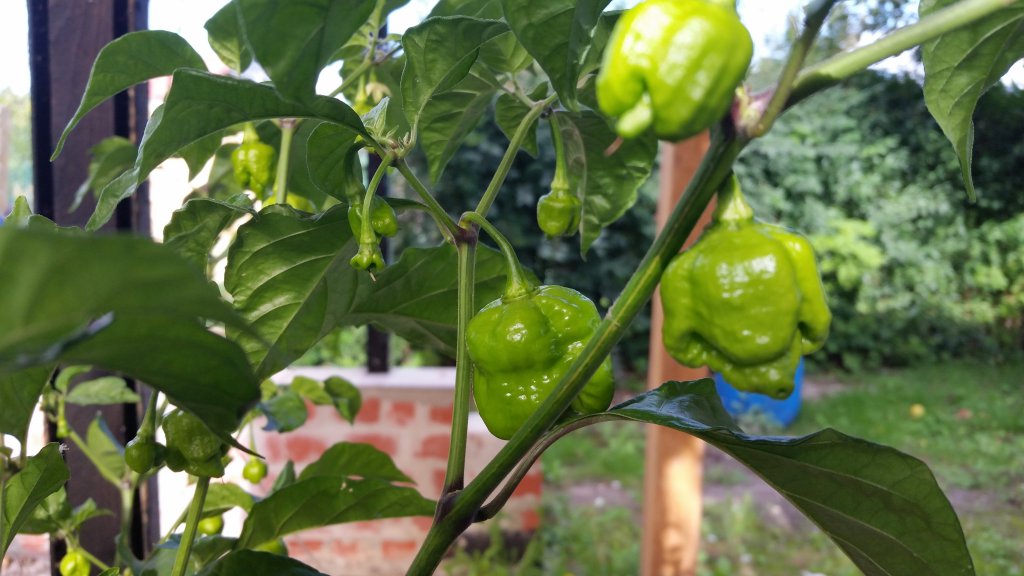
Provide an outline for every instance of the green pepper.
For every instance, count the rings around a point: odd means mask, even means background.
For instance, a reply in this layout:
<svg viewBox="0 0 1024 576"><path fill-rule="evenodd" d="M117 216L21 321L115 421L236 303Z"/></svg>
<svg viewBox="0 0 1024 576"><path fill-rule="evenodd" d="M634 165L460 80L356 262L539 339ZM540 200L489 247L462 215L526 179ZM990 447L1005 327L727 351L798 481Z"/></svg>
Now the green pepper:
<svg viewBox="0 0 1024 576"><path fill-rule="evenodd" d="M91 568L90 562L82 552L76 549L70 549L67 553L61 560L59 565L59 569L61 576L89 576Z"/></svg>
<svg viewBox="0 0 1024 576"><path fill-rule="evenodd" d="M751 62L753 47L750 35L737 16L734 0L646 0L628 11L617 22L606 47L596 86L599 106L606 115L618 118L616 129L623 138L635 137L651 127L659 138L677 141L696 135L721 119L729 110L737 87L743 79Z"/></svg>
<svg viewBox="0 0 1024 576"><path fill-rule="evenodd" d="M219 437L212 433L198 417L180 410L175 410L164 418L162 425L167 440L167 467L174 471L185 471L196 476L219 477L224 475L224 465L222 458L227 450L227 446Z"/></svg>
<svg viewBox="0 0 1024 576"><path fill-rule="evenodd" d="M151 438L144 438L137 436L127 443L124 454L125 460L129 468L139 474L144 474L156 467L162 465L166 454L166 448L161 444L156 442Z"/></svg>
<svg viewBox="0 0 1024 576"><path fill-rule="evenodd" d="M257 484L265 478L267 474L267 466L263 459L253 457L248 460L243 468L242 477L252 484Z"/></svg>
<svg viewBox="0 0 1024 576"><path fill-rule="evenodd" d="M239 185L255 192L262 198L264 192L273 182L276 170L276 152L273 147L260 141L259 137L252 125L246 124L242 144L231 153L231 160L234 178Z"/></svg>
<svg viewBox="0 0 1024 576"><path fill-rule="evenodd" d="M506 258L508 279L504 295L483 307L468 323L466 335L469 356L475 369L474 396L479 414L492 434L501 439L509 439L550 394L592 336L600 320L596 307L588 298L576 291L562 286L536 286L528 280L506 239L479 215L471 212L462 219L481 225L501 247ZM610 358L606 358L570 406L573 413L588 414L602 411L609 406L615 391Z"/></svg>
<svg viewBox="0 0 1024 576"><path fill-rule="evenodd" d="M197 529L200 534L210 536L218 535L223 531L224 523L223 517L220 515L216 515L203 518L198 522Z"/></svg>
<svg viewBox="0 0 1024 576"><path fill-rule="evenodd" d="M827 337L831 319L812 248L805 238L784 228L756 221L740 190L737 180L732 176L719 195L719 202L711 225L691 248L674 258L661 278L661 295L665 316L663 331L664 344L671 355L683 364L694 367L709 366L739 390L760 393L783 399L792 392L795 372L801 356L821 349Z"/></svg>
<svg viewBox="0 0 1024 576"><path fill-rule="evenodd" d="M547 237L572 236L579 229L582 212L582 204L577 196L571 192L564 147L560 129L556 115L551 115L549 119L553 143L556 151L556 166L550 192L540 197L537 204L537 223Z"/></svg>
<svg viewBox="0 0 1024 576"><path fill-rule="evenodd" d="M395 211L389 203L379 196L373 195L370 208L371 216L370 220L372 229L376 234L387 237L394 236L398 230L398 223ZM348 218L353 234L357 236L361 233L362 219L361 214L362 210L361 203L349 205Z"/></svg>

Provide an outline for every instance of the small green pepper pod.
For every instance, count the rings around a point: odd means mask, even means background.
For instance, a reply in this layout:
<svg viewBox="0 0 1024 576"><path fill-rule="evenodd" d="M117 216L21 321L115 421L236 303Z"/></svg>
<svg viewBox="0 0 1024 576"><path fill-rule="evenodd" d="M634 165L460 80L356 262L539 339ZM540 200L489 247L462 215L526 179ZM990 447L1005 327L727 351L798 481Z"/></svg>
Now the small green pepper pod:
<svg viewBox="0 0 1024 576"><path fill-rule="evenodd" d="M371 215L370 222L374 233L386 237L391 237L398 233L398 222L396 212L388 202L376 194L371 201L370 211ZM361 234L362 220L362 203L350 205L348 212L348 219L353 233L357 238Z"/></svg>
<svg viewBox="0 0 1024 576"><path fill-rule="evenodd" d="M753 44L749 33L739 20L732 0L646 0L628 11L618 21L609 40L597 80L597 95L600 108L605 114L618 119L616 130L625 138L636 137L652 126L659 139L679 141L698 134L720 120L729 110L737 87L745 76L753 55Z"/></svg>
<svg viewBox="0 0 1024 576"><path fill-rule="evenodd" d="M571 236L576 233L580 225L581 211L581 203L579 199L566 190L556 189L540 197L537 204L537 221L540 228L547 237Z"/></svg>
<svg viewBox="0 0 1024 576"><path fill-rule="evenodd" d="M669 353L683 364L694 367L707 366L720 373L737 389L785 399L792 392L795 372L801 356L814 352L823 346L828 334L831 318L811 247L805 238L784 228L755 221L734 177L721 193L712 224L693 247L674 258L661 279L661 296L665 314L663 340Z"/></svg>
<svg viewBox="0 0 1024 576"><path fill-rule="evenodd" d="M224 473L223 457L226 453L228 447L219 437L212 433L198 417L181 410L174 410L165 417L162 424L167 443L166 464L173 471L185 471L195 476L208 477L221 477Z"/></svg>
<svg viewBox="0 0 1024 576"><path fill-rule="evenodd" d="M260 141L257 133L251 125L247 125L245 129L243 143L231 153L231 159L233 174L236 182L244 188L250 189L262 198L264 191L273 183L276 170L276 150L271 146Z"/></svg>

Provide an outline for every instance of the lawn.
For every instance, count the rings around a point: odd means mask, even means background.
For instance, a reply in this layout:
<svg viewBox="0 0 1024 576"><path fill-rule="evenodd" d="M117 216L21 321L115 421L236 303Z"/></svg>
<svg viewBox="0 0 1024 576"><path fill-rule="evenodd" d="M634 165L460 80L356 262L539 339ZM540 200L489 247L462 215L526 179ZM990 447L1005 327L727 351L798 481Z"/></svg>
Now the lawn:
<svg viewBox="0 0 1024 576"><path fill-rule="evenodd" d="M809 380L808 393L800 418L789 431L774 429L757 419L740 423L749 431L767 434L804 434L826 426L901 449L928 462L961 517L979 576L1018 576L1024 574L1024 418L1024 364L992 366L961 364L941 365ZM579 432L550 449L542 458L546 477L544 527L527 550L528 560L513 568L496 568L503 553L496 547L490 548L486 570L464 555L457 574L565 574L616 575L637 573L640 534L639 519L643 463L643 426L612 423ZM831 542L755 476L714 449L709 449L705 464L705 511L699 576L843 576L860 574Z"/></svg>

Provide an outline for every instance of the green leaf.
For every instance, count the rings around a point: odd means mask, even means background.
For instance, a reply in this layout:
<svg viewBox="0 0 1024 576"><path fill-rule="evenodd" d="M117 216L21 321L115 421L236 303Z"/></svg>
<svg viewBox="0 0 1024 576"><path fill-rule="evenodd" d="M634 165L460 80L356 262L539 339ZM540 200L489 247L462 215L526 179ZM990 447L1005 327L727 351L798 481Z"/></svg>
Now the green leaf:
<svg viewBox="0 0 1024 576"><path fill-rule="evenodd" d="M406 64L402 75L401 84L405 116L412 122L413 130L417 133L421 114L428 103L434 96L454 88L469 72L476 60L482 45L489 40L508 31L508 26L503 21L485 20L462 16L441 18L431 18L405 32L402 41L406 58Z"/></svg>
<svg viewBox="0 0 1024 576"><path fill-rule="evenodd" d="M25 467L19 472L10 477L3 488L3 507L0 511L0 558L4 557L11 541L39 504L51 494L59 490L69 478L69 470L63 461L58 443L49 443L34 456L27 459Z"/></svg>
<svg viewBox="0 0 1024 576"><path fill-rule="evenodd" d="M131 404L139 402L139 396L128 387L124 379L113 376L108 376L80 383L72 388L66 399L67 402L78 405L88 405Z"/></svg>
<svg viewBox="0 0 1024 576"><path fill-rule="evenodd" d="M99 52L93 65L81 103L61 135L51 158L51 162L59 155L70 132L85 115L103 102L135 84L154 78L172 74L176 69L187 68L206 69L204 62L197 52L180 36L171 32L156 30L145 30L126 34L110 42Z"/></svg>
<svg viewBox="0 0 1024 576"><path fill-rule="evenodd" d="M54 533L60 530L71 519L71 507L67 499L66 489L61 488L48 496L34 508L29 516L17 531L22 534L41 534ZM88 502L92 502L91 498Z"/></svg>
<svg viewBox="0 0 1024 576"><path fill-rule="evenodd" d="M217 482L210 484L207 496L204 502L203 513L204 517L219 515L233 508L237 507L248 513L254 502L254 497L236 484L230 483Z"/></svg>
<svg viewBox="0 0 1024 576"><path fill-rule="evenodd" d="M270 553L250 550L239 550L228 554L211 565L201 572L199 576L235 576L242 574L249 576L327 576L313 568L291 558Z"/></svg>
<svg viewBox="0 0 1024 576"><path fill-rule="evenodd" d="M80 186L76 192L69 211L76 211L89 192L97 194L114 179L126 170L132 167L137 151L134 144L126 138L118 136L113 136L104 139L90 149L91 158L88 169L88 177Z"/></svg>
<svg viewBox="0 0 1024 576"><path fill-rule="evenodd" d="M104 478L110 482L115 488L121 489L127 466L124 461L124 449L119 441L113 434L101 414L97 413L87 430L84 445L79 447Z"/></svg>
<svg viewBox="0 0 1024 576"><path fill-rule="evenodd" d="M288 460L285 464L281 471L275 479L273 484L269 493L272 494L284 488L293 484L296 480L296 476L294 464L293 460Z"/></svg>
<svg viewBox="0 0 1024 576"><path fill-rule="evenodd" d="M968 26L961 27L922 45L922 59L925 70L924 96L927 107L952 144L960 162L962 174L969 198L973 201L976 197L972 173L974 133L973 115L979 99L1005 74L1014 63L1024 57L1024 5L1017 3ZM945 7L955 4L955 0L921 0L919 12L921 19Z"/></svg>
<svg viewBox="0 0 1024 576"><path fill-rule="evenodd" d="M58 392L66 393L70 388L72 380L79 376L92 371L93 367L84 365L64 366L60 368L54 381L54 387Z"/></svg>
<svg viewBox="0 0 1024 576"><path fill-rule="evenodd" d="M208 198L197 198L187 201L184 206L173 213L170 221L163 231L164 243L200 269L205 271L209 263L210 253L222 232L232 223L243 216L256 214L248 197L244 194L240 194L226 202Z"/></svg>
<svg viewBox="0 0 1024 576"><path fill-rule="evenodd" d="M295 376L290 385L291 389L302 397L309 400L316 405L331 405L333 401L330 395L326 391L322 383L314 379L303 376Z"/></svg>
<svg viewBox="0 0 1024 576"><path fill-rule="evenodd" d="M612 417L665 426L691 434L726 452L751 469L829 535L867 576L974 575L974 567L956 514L926 464L897 450L848 436L831 429L796 438L750 436L742 433L725 411L711 379L690 382L668 382L656 390L647 392L592 418Z"/></svg>
<svg viewBox="0 0 1024 576"><path fill-rule="evenodd" d="M220 147L223 139L227 135L227 131L218 131L197 140L187 145L179 150L176 155L182 158L186 163L189 169L189 173L188 177L190 181L196 178L200 172L204 169L207 163ZM129 163L123 170L131 167L131 163Z"/></svg>
<svg viewBox="0 0 1024 576"><path fill-rule="evenodd" d="M275 431L279 433L284 433L292 431L302 426L306 421L308 414L305 403L300 395L291 389L284 389L272 398L263 402L259 405L260 409L266 416L267 422L264 428L265 431Z"/></svg>
<svg viewBox="0 0 1024 576"><path fill-rule="evenodd" d="M120 576L120 569L116 567L111 567L99 573L99 576Z"/></svg>
<svg viewBox="0 0 1024 576"><path fill-rule="evenodd" d="M412 482L412 479L398 469L389 455L368 444L341 442L332 446L316 461L308 465L299 476L299 481L317 477L331 477L336 479L359 478L398 482Z"/></svg>
<svg viewBox="0 0 1024 576"><path fill-rule="evenodd" d="M241 226L229 251L224 283L239 312L251 322L254 329L271 348L257 338L239 333L236 338L249 357L261 379L277 372L299 357L321 338L342 322L343 316L351 307L360 276L348 263L357 250L347 218L347 206L338 205L319 215L304 215L287 206L274 205L263 209L256 218Z"/></svg>
<svg viewBox="0 0 1024 576"><path fill-rule="evenodd" d="M361 147L356 141L358 134L350 128L326 123L321 123L310 135L307 141L306 161L310 179L323 193L344 201L351 192L347 188L352 177L348 172L356 169L352 162L358 163L358 158L350 159L349 155L354 148Z"/></svg>
<svg viewBox="0 0 1024 576"><path fill-rule="evenodd" d="M530 107L510 93L502 93L498 98L495 105L495 120L498 127L507 138L511 140L523 120L530 113ZM537 125L536 120L528 129L527 135L523 142L522 149L535 159L538 155L537 132ZM546 82L539 85L531 92L530 97L537 102L547 97L549 86Z"/></svg>
<svg viewBox="0 0 1024 576"><path fill-rule="evenodd" d="M386 482L373 479L343 481L331 475L299 480L254 504L244 523L238 544L239 548L249 548L304 529L356 521L413 516L428 516L433 514L435 505L412 488L398 487Z"/></svg>
<svg viewBox="0 0 1024 576"><path fill-rule="evenodd" d="M481 121L497 89L490 83L476 75L471 73L450 90L437 94L426 103L419 117L419 137L422 148L427 158L430 177L433 182L438 181L445 167L466 138Z"/></svg>
<svg viewBox="0 0 1024 576"><path fill-rule="evenodd" d="M276 0L236 0L245 36L255 57L270 77L278 91L288 99L305 102L314 98L317 79L322 68L330 61L331 57L360 27L369 17L375 6L375 0L306 0L302 2L280 2Z"/></svg>
<svg viewBox="0 0 1024 576"><path fill-rule="evenodd" d="M351 382L338 376L334 376L327 379L324 383L324 389L330 395L332 402L340 416L353 425L362 405L362 396L360 390Z"/></svg>
<svg viewBox="0 0 1024 576"><path fill-rule="evenodd" d="M577 84L591 47L593 32L599 21L602 11L610 0L502 0L505 17L520 42L546 73L564 105L571 110L577 110Z"/></svg>
<svg viewBox="0 0 1024 576"><path fill-rule="evenodd" d="M236 203L232 200L241 195L245 195L245 189L239 185L234 176L231 155L239 145L235 143L222 144L215 153L206 184L193 192L195 196L204 197Z"/></svg>
<svg viewBox="0 0 1024 576"><path fill-rule="evenodd" d="M171 89L164 105L157 109L147 125L134 167L113 181L102 191L96 210L86 225L87 230L96 230L108 221L120 201L130 196L141 182L162 162L193 142L246 121L279 118L311 118L351 127L366 138L371 139L355 112L337 99L321 96L316 97L303 104L286 100L272 87L245 80L230 78L195 70L182 69L174 73Z"/></svg>
<svg viewBox="0 0 1024 576"><path fill-rule="evenodd" d="M499 73L512 72L517 72L528 66L532 59L513 33L509 31L486 42L481 47L480 58L485 64ZM502 20L504 16L501 0L441 0L435 6L428 17L468 16L476 18L494 20Z"/></svg>
<svg viewBox="0 0 1024 576"><path fill-rule="evenodd" d="M90 498L72 510L69 522L69 528L73 530L78 529L87 521L98 517L114 515L110 510L99 508L93 499Z"/></svg>
<svg viewBox="0 0 1024 576"><path fill-rule="evenodd" d="M595 112L585 111L578 114L558 113L559 122L566 148L566 156L572 189L580 198L583 204L581 224L581 252L585 255L604 228L614 222L636 202L638 188L650 177L657 154L657 141L651 134L625 141L609 156L605 153L618 137L602 117Z"/></svg>
<svg viewBox="0 0 1024 576"><path fill-rule="evenodd" d="M19 439L25 438L31 418L34 412L37 401L53 370L53 365L44 365L6 374L0 374L0 434L9 434Z"/></svg>
<svg viewBox="0 0 1024 576"><path fill-rule="evenodd" d="M239 14L236 2L230 1L205 23L204 27L208 34L208 40L211 47L224 64L238 73L244 72L252 64L253 55L247 44L239 20Z"/></svg>
<svg viewBox="0 0 1024 576"><path fill-rule="evenodd" d="M135 237L78 236L35 230L20 230L0 228L0 285L5 287L6 306L0 309L0 374L7 374L34 365L48 365L57 360L90 365L128 374L167 394L174 402L199 416L213 430L224 435L234 429L240 417L257 398L257 382L239 346L207 330L202 320L222 321L238 330L247 330L246 324L224 301L200 271L163 246Z"/></svg>

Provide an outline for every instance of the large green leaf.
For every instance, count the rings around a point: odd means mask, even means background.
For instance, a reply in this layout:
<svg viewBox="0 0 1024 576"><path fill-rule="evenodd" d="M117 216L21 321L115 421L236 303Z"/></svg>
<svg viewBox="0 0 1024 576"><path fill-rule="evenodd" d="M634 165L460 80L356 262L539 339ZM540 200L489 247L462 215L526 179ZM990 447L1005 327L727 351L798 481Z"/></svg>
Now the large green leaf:
<svg viewBox="0 0 1024 576"><path fill-rule="evenodd" d="M448 354L454 354L456 327L457 262L455 249L447 245L428 249L407 249L399 260L372 278L351 268L349 261L356 251L345 205L338 205L319 215L306 215L286 206L271 206L261 211L258 217L241 226L229 253L224 287L233 295L236 307L263 339L238 333L237 338L261 377L268 376L288 365L334 328L345 325L376 324L418 344L430 345ZM476 298L481 304L498 297L504 283L504 264L498 252L483 248L478 253Z"/></svg>
<svg viewBox="0 0 1024 576"><path fill-rule="evenodd" d="M169 75L179 68L206 69L204 62L197 52L180 36L171 32L156 30L146 30L125 34L106 45L98 54L92 68L82 101L60 137L50 161L60 154L67 136L84 116L98 105L122 91L138 83L154 78Z"/></svg>
<svg viewBox="0 0 1024 576"><path fill-rule="evenodd" d="M517 97L508 93L502 93L495 102L495 122L504 135L511 140L522 122L529 113L531 108ZM526 137L523 141L522 149L533 157L537 157L538 153L537 134L537 124L535 120L528 130ZM538 101L547 98L549 87L548 83L544 82L534 88L530 95L533 100Z"/></svg>
<svg viewBox="0 0 1024 576"><path fill-rule="evenodd" d="M196 70L183 69L175 72L171 89L164 104L155 112L147 125L135 165L103 189L96 210L85 227L90 230L97 229L109 220L119 202L132 194L140 183L162 162L193 142L246 121L279 118L311 118L350 127L366 138L371 139L358 116L352 109L337 99L321 96L316 97L303 104L287 100L271 87L246 80L225 77Z"/></svg>
<svg viewBox="0 0 1024 576"><path fill-rule="evenodd" d="M78 446L103 477L116 488L120 489L123 485L126 468L124 457L124 449L118 439L114 436L102 415L98 412L87 429L84 445Z"/></svg>
<svg viewBox="0 0 1024 576"><path fill-rule="evenodd" d="M416 132L424 109L432 98L455 87L469 73L479 54L481 46L489 40L508 31L508 25L501 21L480 19L462 16L431 18L405 32L402 42L405 52L406 62L401 81L404 112Z"/></svg>
<svg viewBox="0 0 1024 576"><path fill-rule="evenodd" d="M967 576L975 573L958 518L924 462L888 447L844 435L831 429L796 438L750 436L743 433L726 413L710 379L691 382L671 382L617 406L604 413L586 418L606 419L610 417L660 425L692 434L730 455L754 471L831 537L867 576Z"/></svg>
<svg viewBox="0 0 1024 576"><path fill-rule="evenodd" d="M411 516L428 516L433 514L435 503L423 497L413 488L395 486L387 482L373 479L359 480L343 480L329 475L298 480L254 504L244 523L238 544L238 548L249 548L300 530L348 522Z"/></svg>
<svg viewBox="0 0 1024 576"><path fill-rule="evenodd" d="M973 115L979 99L1005 74L1014 63L1024 57L1024 3L1018 2L1013 6L1007 7L973 24L959 28L922 45L922 59L925 70L924 94L927 107L952 144L960 162L963 179L970 199L974 200L976 195L972 175L974 132ZM921 19L948 6L955 4L956 0L922 0L919 8Z"/></svg>
<svg viewBox="0 0 1024 576"><path fill-rule="evenodd" d="M97 196L103 188L122 173L133 165L137 152L135 145L129 139L118 136L112 136L102 140L90 149L90 159L87 178L80 186L76 192L69 211L75 211L90 192Z"/></svg>
<svg viewBox="0 0 1024 576"><path fill-rule="evenodd" d="M140 238L76 236L39 230L21 230L5 227L0 230L0 285L5 287L6 306L0 309L0 374L8 374L33 365L49 365L58 359L126 373L166 393L174 401L203 419L214 430L224 434L234 429L240 416L258 397L257 384L241 348L206 329L203 320L221 321L238 330L246 330L246 323L219 297L219 293L198 270L165 247Z"/></svg>
<svg viewBox="0 0 1024 576"><path fill-rule="evenodd" d="M496 92L496 88L489 82L477 75L471 73L450 90L436 95L427 102L419 117L419 139L428 162L430 178L434 182L438 181L444 169L466 137L480 122Z"/></svg>
<svg viewBox="0 0 1024 576"><path fill-rule="evenodd" d="M502 0L506 20L521 43L548 75L563 104L572 111L577 109L577 83L591 47L593 32L599 21L602 11L610 0Z"/></svg>
<svg viewBox="0 0 1024 576"><path fill-rule="evenodd" d="M358 158L350 156L359 145L355 142L358 134L347 127L325 123L321 123L310 135L307 141L306 166L311 180L322 192L340 200L345 200L350 192L346 187L352 179L350 171L357 170L353 163L358 163ZM360 188L354 192L362 193L364 189ZM359 180L363 180L360 173Z"/></svg>
<svg viewBox="0 0 1024 576"><path fill-rule="evenodd" d="M389 455L369 444L341 442L333 445L321 455L319 459L306 467L299 476L299 481L316 477L351 478L359 478L398 482L413 482L408 476L398 469Z"/></svg>
<svg viewBox="0 0 1024 576"><path fill-rule="evenodd" d="M310 0L286 2L275 0L236 0L246 38L255 57L270 77L278 91L287 98L298 101L309 101L315 97L316 84L320 71L330 60L332 55L361 27L374 9L376 0Z"/></svg>
<svg viewBox="0 0 1024 576"><path fill-rule="evenodd" d="M52 372L53 366L45 365L0 375L0 434L9 434L19 439L25 438L31 418L40 395Z"/></svg>
<svg viewBox="0 0 1024 576"><path fill-rule="evenodd" d="M235 576L242 574L249 576L327 576L313 568L291 558L270 553L250 550L240 550L230 553L209 566L201 572L199 576Z"/></svg>
<svg viewBox="0 0 1024 576"><path fill-rule="evenodd" d="M208 40L211 47L224 64L233 70L240 73L245 71L251 65L253 57L252 52L246 42L239 20L239 12L236 2L232 0L226 4L205 23L204 27L208 34Z"/></svg>
<svg viewBox="0 0 1024 576"><path fill-rule="evenodd" d="M584 111L578 114L558 113L559 124L564 140L572 190L583 200L583 210L580 228L582 254L586 253L605 227L614 222L635 203L638 189L650 176L657 154L657 140L650 134L623 142L609 156L607 152L618 137L602 117L591 111Z"/></svg>
<svg viewBox="0 0 1024 576"><path fill-rule="evenodd" d="M50 495L59 490L69 478L69 472L60 454L60 449L58 443L49 443L34 456L27 459L25 467L19 472L8 479L3 489L3 506L0 510L0 558L4 557L11 542L23 524L28 520L34 509Z"/></svg>
<svg viewBox="0 0 1024 576"><path fill-rule="evenodd" d="M163 230L164 244L172 248L200 269L205 271L209 262L210 252L216 243L221 233L233 222L242 217L254 214L251 202L247 195L241 194L228 201L221 201L210 198L197 198L190 200L172 214L171 220Z"/></svg>
<svg viewBox="0 0 1024 576"><path fill-rule="evenodd" d="M91 405L134 404L140 401L138 394L131 390L124 379L114 376L105 376L95 379L79 383L72 388L66 398L66 402L78 405Z"/></svg>

